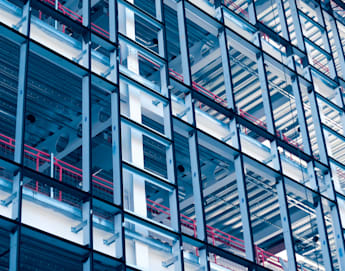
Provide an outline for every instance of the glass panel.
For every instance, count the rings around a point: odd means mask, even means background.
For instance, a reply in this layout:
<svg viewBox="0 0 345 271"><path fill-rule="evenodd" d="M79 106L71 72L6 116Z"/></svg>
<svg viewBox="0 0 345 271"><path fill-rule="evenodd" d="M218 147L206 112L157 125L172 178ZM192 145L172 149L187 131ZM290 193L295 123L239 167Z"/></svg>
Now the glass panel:
<svg viewBox="0 0 345 271"><path fill-rule="evenodd" d="M331 162L330 165L331 165L332 175L332 179L334 183L334 187L336 191L344 195L345 195L345 167L343 166L340 167L340 164L336 164Z"/></svg>
<svg viewBox="0 0 345 271"><path fill-rule="evenodd" d="M204 245L202 243L198 243L193 240L194 241L186 240L188 239L184 237L183 246L184 269L184 270L189 271L196 271L204 268L204 266L206 262L206 253Z"/></svg>
<svg viewBox="0 0 345 271"><path fill-rule="evenodd" d="M129 168L123 170L123 182L124 204L124 208L142 217L150 219L166 226L171 227L171 221L170 212L172 196L173 194L171 188L157 180L140 173L136 173L128 167Z"/></svg>
<svg viewBox="0 0 345 271"><path fill-rule="evenodd" d="M109 4L106 0L101 0L96 2L93 4L92 2L92 6L90 11L91 19L91 29L96 33L102 37L106 39L109 39Z"/></svg>
<svg viewBox="0 0 345 271"><path fill-rule="evenodd" d="M191 94L190 94L188 89L186 89L179 84L177 82L176 85L172 86L171 93L171 100L172 114L177 117L188 123L192 124L193 120L193 114L191 104L192 106L191 98Z"/></svg>
<svg viewBox="0 0 345 271"><path fill-rule="evenodd" d="M329 60L329 56L327 55L318 48L315 44L310 41L311 42L306 42L307 55L309 60L309 63L319 71L329 76L331 76L330 68L328 67L333 63Z"/></svg>
<svg viewBox="0 0 345 271"><path fill-rule="evenodd" d="M277 270L282 270L282 262L286 261L287 259L283 252L285 249L284 239L282 234L283 230L281 222L280 209L277 190L275 185L276 181L270 174L264 172L249 164L245 164L245 177L248 194L248 199L251 223L254 242L256 255L256 262L261 265L270 269Z"/></svg>
<svg viewBox="0 0 345 271"><path fill-rule="evenodd" d="M292 234L295 247L295 254L297 261L302 268L313 270L323 268L323 259L316 215L316 206L321 203L317 203L318 196L313 194L313 193L299 185L285 181L286 184L287 198L290 218L291 222Z"/></svg>
<svg viewBox="0 0 345 271"><path fill-rule="evenodd" d="M199 151L201 175L203 187L203 196L204 200L203 205L205 212L206 226L208 241L211 244L238 255L245 257L245 253L243 237L243 231L239 203L239 198L238 194L235 169L234 168L234 162L222 156L217 148L210 149L199 144Z"/></svg>
<svg viewBox="0 0 345 271"><path fill-rule="evenodd" d="M74 0L66 2L65 1L53 0L42 0L44 3L53 8L54 8L65 15L66 16L73 20L78 21L76 22L82 23L83 17L82 19L83 6L82 8L83 0Z"/></svg>
<svg viewBox="0 0 345 271"><path fill-rule="evenodd" d="M9 269L9 264L10 254L9 252L10 248L10 244L11 238L10 236L11 232L6 230L2 230L4 229L1 227L0 236L1 240L0 247L0 252L2 256L0 259L0 263L1 267L7 270Z"/></svg>
<svg viewBox="0 0 345 271"><path fill-rule="evenodd" d="M313 188L312 181L309 177L307 169L308 165L306 161L299 157L291 153L285 149L279 146L278 150L280 154L281 162L281 163L283 174L296 181L303 184L308 187Z"/></svg>
<svg viewBox="0 0 345 271"><path fill-rule="evenodd" d="M66 191L47 183L45 179L41 177L33 175L28 176L24 176L25 184L23 189L22 212L22 222L25 224L76 243L83 245L87 242L84 238L87 227L83 218L82 210L85 203L85 199L80 197L75 191Z"/></svg>
<svg viewBox="0 0 345 271"><path fill-rule="evenodd" d="M115 73L116 69L116 54L115 52L116 48L111 44L95 35L92 34L91 39L92 40L91 45L91 70L100 76L105 78L110 81L116 83L117 78Z"/></svg>
<svg viewBox="0 0 345 271"><path fill-rule="evenodd" d="M25 23L25 14L23 17L23 10L24 6L23 2L14 1L8 0L4 0L0 2L0 21L6 25L22 33L26 31L24 25L25 27L24 21Z"/></svg>
<svg viewBox="0 0 345 271"><path fill-rule="evenodd" d="M306 13L302 12L300 12L300 20L302 28L303 35L316 45L323 49L325 49L325 47L323 43L322 34L323 28L322 28L311 18ZM317 19L317 17L314 18Z"/></svg>
<svg viewBox="0 0 345 271"><path fill-rule="evenodd" d="M173 259L180 248L176 239L166 234L162 231L159 231L140 224L129 219L125 219L125 231L126 253L126 263L131 266L134 266L141 270L173 270L177 268L178 262ZM176 246L178 246L178 250L176 250Z"/></svg>
<svg viewBox="0 0 345 271"><path fill-rule="evenodd" d="M331 259L334 270L340 270L337 254L336 240L335 239L334 228L336 225L332 222L334 221L331 213L333 208L335 208L335 207L332 202L331 202L324 198L322 198L322 204L323 208L324 216L327 232L329 245L330 245Z"/></svg>
<svg viewBox="0 0 345 271"><path fill-rule="evenodd" d="M242 151L246 154L271 167L273 167L272 159L271 154L270 141L266 138L260 135L248 128L242 125L240 125L240 139Z"/></svg>
<svg viewBox="0 0 345 271"><path fill-rule="evenodd" d="M159 51L159 47L163 46L161 43L160 37L162 29L160 24L153 20L148 16L140 10L136 10L125 2L123 0L123 5L120 1L118 5L119 19L118 17L119 25L119 32L124 35L141 45L147 49L152 51L158 54L163 53ZM150 0L145 3L149 4Z"/></svg>
<svg viewBox="0 0 345 271"><path fill-rule="evenodd" d="M135 5L135 6L140 8L143 11L158 19L157 13L158 15L159 13L159 11L157 7L157 1L153 0L141 1L143 0L122 0L133 4Z"/></svg>
<svg viewBox="0 0 345 271"><path fill-rule="evenodd" d="M169 42L166 43L167 49L167 56L169 68L169 76L181 82L186 81L182 74L182 62L181 53L180 42L185 42L180 40L180 35L178 27L177 8L176 4L171 5L172 3L168 5L164 1L164 12L169 19L165 21L166 27L166 37Z"/></svg>
<svg viewBox="0 0 345 271"><path fill-rule="evenodd" d="M19 265L21 270L27 270L31 268L35 270L46 270L47 267L50 270L64 270L68 265L69 270L82 271L83 269L83 261L88 250L79 247L67 242L63 241L62 240L28 228L23 226L19 246L21 255Z"/></svg>
<svg viewBox="0 0 345 271"><path fill-rule="evenodd" d="M125 40L120 40L120 71L135 80L151 89L160 93L164 93L163 88L165 88L163 79L165 75L164 72L165 66L156 58L145 52L141 49L132 45L128 44Z"/></svg>
<svg viewBox="0 0 345 271"><path fill-rule="evenodd" d="M246 19L249 20L248 5L249 4L245 1L239 0L222 0L222 1L225 6L236 14L237 14Z"/></svg>
<svg viewBox="0 0 345 271"><path fill-rule="evenodd" d="M14 219L18 218L13 208L14 202L16 200L17 192L16 194L17 189L14 189L13 184L15 180L20 181L20 174L18 166L13 165L1 159L0 160L0 215L6 217Z"/></svg>
<svg viewBox="0 0 345 271"><path fill-rule="evenodd" d="M224 142L231 144L232 142L232 135L229 128L230 124L230 119L223 114L219 112L211 107L197 100L195 100L194 104L196 124L196 127L203 131Z"/></svg>
<svg viewBox="0 0 345 271"><path fill-rule="evenodd" d="M29 167L61 181L77 187L81 187L82 165L82 126L81 122L82 118L82 79L74 74L53 63L50 62L36 54L29 53L28 83L26 107L25 126L25 155L24 164Z"/></svg>
<svg viewBox="0 0 345 271"><path fill-rule="evenodd" d="M112 99L111 95L116 95L111 93L111 86L107 89L101 88L102 82L94 77L92 78L91 103L92 135L91 145L92 149L91 154L92 155L91 168L93 187L93 195L110 202L114 202L113 166L114 166L113 148L112 144L113 140L113 136L111 127L112 123L111 114L111 106L112 108L111 99Z"/></svg>
<svg viewBox="0 0 345 271"><path fill-rule="evenodd" d="M87 66L87 62L83 61L83 57L84 57L87 51L82 48L82 42L83 38L82 36L81 29L74 29L72 25L67 25L61 22L54 17L50 14L33 8L31 18L30 37L36 41L42 44L50 49L75 62L81 65ZM74 15L76 19L80 21L83 19L78 14Z"/></svg>
<svg viewBox="0 0 345 271"><path fill-rule="evenodd" d="M312 112L311 105L309 99L308 90L306 86L301 83L300 82L300 87L303 104L304 109L305 113L305 117L307 125L309 136L309 138L312 150L312 154L315 158L319 159L319 150L315 129L318 129L314 123L313 117L312 116Z"/></svg>
<svg viewBox="0 0 345 271"><path fill-rule="evenodd" d="M166 100L161 97L157 95L153 92L145 88L137 86L132 82L124 78L120 78L121 102L121 114L126 116L136 122L148 127L165 136L169 137L169 108Z"/></svg>
<svg viewBox="0 0 345 271"><path fill-rule="evenodd" d="M343 230L345 229L345 197L338 195L337 197L339 213L340 213L340 217Z"/></svg>
<svg viewBox="0 0 345 271"><path fill-rule="evenodd" d="M225 0L224 3L230 9L234 11L238 14L242 16L240 17L237 16L232 12L227 9L224 9L224 21L225 25L229 27L231 29L238 34L242 35L245 38L250 41L253 41L254 34L256 31L256 29L242 18L241 17L248 19L249 17L248 12L236 4L235 1L231 1ZM243 6L248 4L244 1L240 1L242 2Z"/></svg>
<svg viewBox="0 0 345 271"><path fill-rule="evenodd" d="M114 257L120 257L118 248L122 241L120 236L121 232L121 215L118 210L114 207L103 202L98 200L93 200L93 248L98 251L104 254Z"/></svg>
<svg viewBox="0 0 345 271"><path fill-rule="evenodd" d="M218 39L218 33L214 26L205 21L202 21L199 17L197 20L195 15L187 13L187 27L188 43L190 59L192 81L192 86L196 91L201 93L211 99L225 106L227 105L225 91L223 70L220 47Z"/></svg>
<svg viewBox="0 0 345 271"><path fill-rule="evenodd" d="M273 66L272 64L266 63L266 72L267 76L271 103L274 123L275 123L276 135L281 139L291 145L303 151L303 145L302 136L300 130L300 126L297 114L296 103L296 99L293 92L290 77L286 75L285 71Z"/></svg>
<svg viewBox="0 0 345 271"><path fill-rule="evenodd" d="M343 164L345 164L345 157L344 153L345 147L345 139L342 135L335 132L331 129L324 127L323 126L323 131L327 148L327 152L330 157L334 159Z"/></svg>
<svg viewBox="0 0 345 271"><path fill-rule="evenodd" d="M215 1L213 0L189 0L189 2L193 3L193 4L201 9L210 15L213 16L220 15L216 13L215 5Z"/></svg>
<svg viewBox="0 0 345 271"><path fill-rule="evenodd" d="M309 1L305 0L297 0L296 2L298 9L302 11L304 13L308 15L308 17L309 17L317 22L319 22L321 18L319 18L317 12L317 8L310 3Z"/></svg>
<svg viewBox="0 0 345 271"><path fill-rule="evenodd" d="M249 270L248 267L242 265L226 258L221 256L214 253L209 253L210 269L211 271L226 270L246 271Z"/></svg>
<svg viewBox="0 0 345 271"><path fill-rule="evenodd" d="M244 47L239 42L228 36L228 45L229 55L232 72L232 77L233 89L238 112L250 121L263 128L266 129L266 117L264 112L260 81L258 71L256 56L255 52L251 51L250 48Z"/></svg>
<svg viewBox="0 0 345 271"><path fill-rule="evenodd" d="M94 253L94 270L99 271L110 270L121 271L125 270L122 264L122 263L119 262L111 258L107 257L102 254Z"/></svg>
<svg viewBox="0 0 345 271"><path fill-rule="evenodd" d="M319 109L320 116L322 124L326 125L326 126L340 134L342 134L343 130L341 116L342 111L341 111L326 100L317 96L317 98Z"/></svg>
<svg viewBox="0 0 345 271"><path fill-rule="evenodd" d="M122 122L121 131L122 135L121 139L122 143L122 159L127 162L128 162L137 167L148 171L155 175L162 177L168 181L173 182L172 176L168 176L171 169L171 163L172 159L171 154L171 143L157 135L150 133L144 129L134 128L133 124Z"/></svg>
<svg viewBox="0 0 345 271"><path fill-rule="evenodd" d="M277 6L277 2L275 1L267 1L263 3L263 2L255 0L255 5L257 16L257 20L259 21L269 28L270 28L275 32L280 35L283 36L279 13L280 12Z"/></svg>
<svg viewBox="0 0 345 271"><path fill-rule="evenodd" d="M13 160L14 158L15 140L16 113L17 107L17 94L19 70L20 51L20 47L13 42L0 35L0 68L1 72L0 103L0 156Z"/></svg>
<svg viewBox="0 0 345 271"><path fill-rule="evenodd" d="M181 126L185 129L179 133L175 132L174 135L175 155L176 167L176 173L177 181L179 192L179 204L181 224L181 231L186 234L194 237L198 239L197 230L197 224L195 212L195 193L193 189L192 176L192 168L191 155L190 153L193 143L189 141L188 132L188 127Z"/></svg>

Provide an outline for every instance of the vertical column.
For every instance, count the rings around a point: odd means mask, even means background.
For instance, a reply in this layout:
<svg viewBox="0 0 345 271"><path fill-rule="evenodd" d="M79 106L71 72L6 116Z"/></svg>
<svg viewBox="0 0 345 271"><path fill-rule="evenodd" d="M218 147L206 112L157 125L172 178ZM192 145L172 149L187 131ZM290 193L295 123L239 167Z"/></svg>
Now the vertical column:
<svg viewBox="0 0 345 271"><path fill-rule="evenodd" d="M337 204L331 204L331 213L333 224L333 228L337 249L337 254L339 262L340 270L345 270L345 254L344 239L339 212L339 203L337 200L334 184L335 183L330 176L330 174L327 174L327 182L331 184L330 186L331 190L331 198L334 199ZM345 81L345 58L343 48L336 21L333 16L328 15L328 17L334 40L341 68L342 73L342 77ZM344 108L344 103L342 90L340 86L336 91L336 102L339 107ZM343 129L343 133L345 133L345 113L343 109L340 115ZM333 176L333 178L337 178L337 176Z"/></svg>
<svg viewBox="0 0 345 271"><path fill-rule="evenodd" d="M344 252L345 250L343 232L340 219L339 212L337 205L336 193L335 190L334 183L331 176L331 171L327 171L324 175L325 180L328 185L328 196L336 202L331 204L330 208L332 220L332 227L336 244L337 250L337 254L339 262L340 270L345 270L345 257ZM331 18L330 23L338 54L341 67L344 75L344 53L342 48L341 44L337 27L334 18ZM339 106L343 109L344 104L341 93L341 89L337 87L336 92L337 97L336 101ZM331 48L330 44L326 30L324 30L323 37L324 41L326 50L331 54ZM337 74L336 73L334 61L335 60L331 59L331 65L330 69L332 78L336 78ZM322 10L320 7L317 12L320 13L321 23L325 29L325 21ZM343 131L345 131L345 115L343 110L341 116ZM324 133L324 139L323 144L329 146L327 141L328 133ZM330 166L328 159L326 163Z"/></svg>
<svg viewBox="0 0 345 271"><path fill-rule="evenodd" d="M310 104L312 117L315 129L315 132L318 146L319 150L320 161L324 163L324 164L328 164L327 150L324 139L324 134L323 136L321 121L319 113L319 109L316 96L315 91L312 85L311 84L308 88L308 96Z"/></svg>
<svg viewBox="0 0 345 271"><path fill-rule="evenodd" d="M248 10L249 20L251 24L256 25L256 16L255 5L255 1L253 0L247 0L248 6Z"/></svg>
<svg viewBox="0 0 345 271"><path fill-rule="evenodd" d="M308 129L303 102L299 83L299 79L297 75L296 75L292 77L291 78L291 83L294 97L295 97L296 108L298 121L303 142L303 149L306 154L313 156L311 146ZM296 65L294 61L292 61L294 70L296 71Z"/></svg>
<svg viewBox="0 0 345 271"><path fill-rule="evenodd" d="M281 224L282 222L283 234L284 238L285 248L287 252L288 260L287 266L287 270L297 270L297 264L295 256L295 250L292 233L291 225L291 221L289 213L288 206L286 190L285 184L283 178L277 178L276 181L276 185L278 200L280 208Z"/></svg>
<svg viewBox="0 0 345 271"><path fill-rule="evenodd" d="M235 156L235 167L236 177L238 192L241 217L243 228L243 232L246 256L247 259L251 261L255 261L255 253L253 243L253 236L251 224L247 190L244 171L244 167L243 158L240 152L236 158ZM234 95L232 83L232 76L229 56L227 43L228 44L225 27L219 30L218 38L220 46L225 87L228 108L234 113L237 111L236 108ZM240 136L237 123L236 118L231 118L229 126L233 141L233 145L241 152ZM224 20L223 9L221 15L222 20Z"/></svg>
<svg viewBox="0 0 345 271"><path fill-rule="evenodd" d="M318 231L320 238L321 243L324 266L326 270L333 270L331 257L327 234L327 231L324 219L323 212L323 208L321 202L321 200L318 196L314 201ZM295 0L289 0L290 7L292 12L292 14L296 14L293 22L294 24L299 49L305 49L305 45L302 33L301 26L298 14L298 11ZM319 115L317 102L314 90L312 84L308 88L308 96L310 104L312 116L314 123L315 127L321 127L321 124ZM320 159L322 163L328 164L327 152L326 149L323 134L321 129L315 129L317 141L319 147ZM314 170L314 162L312 161L308 163L308 174L311 184L312 188L316 191L318 191L317 177ZM303 65L306 77L311 80L312 80L310 69L307 57L303 61Z"/></svg>
<svg viewBox="0 0 345 271"><path fill-rule="evenodd" d="M196 219L196 226L197 238L207 243L207 238L205 221L205 217L203 205L204 201L203 197L203 193L201 181L201 174L199 161L200 161L198 148L198 144L197 133L194 127L193 130L189 132L189 138L188 138L190 157L191 166L192 182L193 192L195 213ZM204 270L206 271L210 270L209 263L207 259L207 251L204 249L200 249L200 253L199 255L201 263L204 265ZM191 107L192 111L194 112L194 107L192 104Z"/></svg>
<svg viewBox="0 0 345 271"><path fill-rule="evenodd" d="M284 182L282 177L278 177L276 180L276 186L280 212L281 219L283 231L284 241L288 257L288 270L297 270L297 267L293 242L290 217L288 211L288 204L286 198L286 190ZM263 53L262 52L257 56L258 64L258 72L261 84L262 91L262 95L268 131L272 134L276 136L276 131L274 119L273 114L272 105L266 72ZM274 139L271 143L271 154L273 163L273 167L277 170L282 174L282 169L279 151L278 150L278 146L277 139Z"/></svg>
<svg viewBox="0 0 345 271"><path fill-rule="evenodd" d="M342 73L342 79L345 80L345 56L341 40L339 33L339 31L336 20L333 16L327 14L327 19L329 20L330 26L332 32L333 38L338 56L338 58ZM342 87L341 86L336 89L336 103L340 108L344 108L344 102L343 98ZM342 125L344 135L345 133L345 114L344 109L340 114Z"/></svg>
<svg viewBox="0 0 345 271"><path fill-rule="evenodd" d="M284 241L288 258L287 266L288 270L297 270L297 264L295 254L295 249L291 225L291 219L289 213L286 191L285 183L283 178L276 178L276 184L277 194L280 208L281 224L282 222ZM298 76L294 76L291 78L292 84L292 88L295 99L297 115L298 121L302 135L304 149L306 153L311 154L311 150L308 131L305 116L302 97L300 92ZM290 41L290 35L288 29L285 13L283 2L280 0L276 0L281 23L282 30L284 38ZM294 57L291 53L292 49L287 47L287 52L291 52L288 56L288 61L291 65L294 71L296 71L296 64L294 60ZM279 161L274 162L279 164L279 169L282 174L281 162L279 156Z"/></svg>
<svg viewBox="0 0 345 271"><path fill-rule="evenodd" d="M82 209L83 237L84 244L89 248L89 254L87 258L83 263L83 271L89 271L93 270L93 242L92 203L92 198L91 161L91 19L90 12L91 4L90 0L82 0L82 15L83 19L82 23L87 29L82 36L82 65L88 70L86 75L83 76L82 81L82 179L82 189L87 192L90 192L91 198L86 202L82 204Z"/></svg>
<svg viewBox="0 0 345 271"><path fill-rule="evenodd" d="M275 0L277 7L279 18L280 23L283 36L286 40L290 41L290 37L288 29L287 22L286 18L284 5L283 0Z"/></svg>
<svg viewBox="0 0 345 271"><path fill-rule="evenodd" d="M123 194L122 171L122 161L121 157L122 153L121 146L121 131L120 108L120 99L119 88L113 90L111 94L111 116L112 150L113 197L113 203L123 208ZM119 213L114 218L114 235L117 236L115 243L115 255L119 258L125 258L124 237L124 229L122 226L124 221L123 214ZM118 11L117 0L109 0L109 37L110 41L118 46ZM110 54L110 62L111 70L109 80L115 84L119 84L119 73L118 48L116 47Z"/></svg>
<svg viewBox="0 0 345 271"><path fill-rule="evenodd" d="M122 132L127 133L126 137L128 137L128 149L129 153L127 154L133 165L139 168L144 168L143 138L141 132L127 128ZM146 193L145 188L145 180L141 177L134 174L131 181L132 197L131 202L133 210L136 214L143 217L147 217ZM135 13L129 9L122 6L119 12L119 26L129 39L135 40L136 36L135 31ZM136 88L128 84L127 92L128 90L129 104L129 118L138 123L142 122L141 102L140 91ZM135 257L135 261L138 267L145 269L149 269L149 246L143 243L134 241L133 254ZM139 65L138 54L136 50L129 47L127 51L123 50L126 48L121 48L121 54L127 54L127 69L136 74L139 74ZM141 234L146 235L145 230ZM134 0L128 1L133 4ZM124 87L122 83L119 88Z"/></svg>
<svg viewBox="0 0 345 271"><path fill-rule="evenodd" d="M337 251L337 255L339 263L339 267L341 271L345 271L345 259L344 250L345 252L344 244L344 240L343 231L340 218L338 205L339 203L335 197L335 203L331 203L330 208L332 220L333 223L332 226L334 237L336 243ZM331 179L331 178L328 173L329 179ZM330 181L332 180L327 180ZM333 188L334 190L334 185Z"/></svg>
<svg viewBox="0 0 345 271"><path fill-rule="evenodd" d="M121 161L122 163L121 154L121 136L120 103L120 97L119 90L117 89L112 92L111 97L111 109L112 131L112 152L113 174L113 184L114 188L113 193L113 202L118 205L122 206L123 202L122 195L122 170ZM118 25L117 21L118 15L117 0L109 0L109 33L110 41L118 45ZM111 66L113 67L110 74L110 81L114 83L119 83L118 64L118 52L116 48L110 55Z"/></svg>
<svg viewBox="0 0 345 271"><path fill-rule="evenodd" d="M190 157L192 177L192 183L195 208L197 235L198 238L207 243L207 238L205 222L205 216L203 206L203 198L200 167L199 162L198 142L195 128L192 129L189 133L189 138L188 138ZM188 39L186 23L186 16L184 0L179 0L177 3L177 15L180 47L182 66L182 73L185 84L191 87L192 83L189 54ZM185 98L186 104L190 109L187 113L188 121L195 127L195 116L193 96L192 97L192 92L187 93ZM210 270L207 254L208 254L206 248L204 248L199 250L200 261L205 271Z"/></svg>
<svg viewBox="0 0 345 271"><path fill-rule="evenodd" d="M30 7L30 0L27 0L23 7L23 22L21 31L26 37L24 41L20 46L19 64L18 79L17 100L16 119L15 142L14 161L19 164L23 164L24 147L25 113L25 103L27 88L27 74L28 66L29 44L28 38L30 34L30 14L31 16ZM19 270L20 262L20 249L21 227L22 192L23 185L22 180L22 169L13 178L13 185L11 198L13 196L12 217L19 223L15 229L10 235L9 269L11 271Z"/></svg>
<svg viewBox="0 0 345 271"><path fill-rule="evenodd" d="M276 135L275 123L274 122L272 106L269 87L268 84L268 80L266 74L266 70L264 60L264 56L262 51L261 51L256 55L258 71L258 76L260 79L260 83L263 102L264 111L266 117L267 129L271 134ZM271 152L276 151L271 145ZM261 41L260 43L260 49L261 47ZM273 155L276 153L270 153Z"/></svg>
<svg viewBox="0 0 345 271"><path fill-rule="evenodd" d="M121 131L120 108L120 95L118 90L111 93L111 107L112 129L112 154L113 176L113 202L123 208L123 193L122 170L122 160L121 137ZM118 237L115 243L115 248L116 254L115 254L118 258L125 257L124 238L124 229L122 226L123 222L124 222L122 214L118 214L114 219L114 235L118 234Z"/></svg>
<svg viewBox="0 0 345 271"><path fill-rule="evenodd" d="M305 47L304 40L302 32L301 23L300 24L298 9L296 4L296 0L288 0L294 28L296 36L297 42L297 47L304 52L305 52L306 48Z"/></svg>
<svg viewBox="0 0 345 271"><path fill-rule="evenodd" d="M189 55L188 38L187 33L186 22L185 9L184 0L180 0L177 4L177 17L178 23L179 39L181 55L182 67L182 73L185 85L191 86L192 81L191 79L190 62Z"/></svg>
<svg viewBox="0 0 345 271"><path fill-rule="evenodd" d="M328 14L328 18L330 25L330 27L332 32L335 45L338 56L339 62L341 68L342 74L342 79L345 80L345 58L342 44L336 20L333 16L329 15Z"/></svg>
<svg viewBox="0 0 345 271"><path fill-rule="evenodd" d="M306 49L300 20L298 10L296 3L296 0L289 0L289 5L290 9L295 33L297 41L297 46L300 50L304 52L305 54L301 59L303 68L304 76L309 80L311 80L311 76L309 68L308 58L306 54Z"/></svg>
<svg viewBox="0 0 345 271"><path fill-rule="evenodd" d="M155 0L156 14L157 19L162 22L162 27L158 34L158 39L159 53L165 60L164 69L161 73L161 78L165 78L162 82L162 94L168 97L168 105L164 107L164 133L168 138L172 139L172 143L167 152L167 167L168 179L174 182L174 188L169 197L171 223L171 227L181 234L181 228L179 207L178 200L178 186L176 176L175 151L172 116L171 101L171 93L168 87L169 83L169 74L167 58L168 55L167 50L166 27L163 5L163 0ZM172 250L174 260L176 257L175 271L183 271L184 269L182 245L182 238L179 233L178 239L173 245Z"/></svg>
<svg viewBox="0 0 345 271"><path fill-rule="evenodd" d="M288 270L297 270L297 266L293 241L291 226L291 222L288 210L288 204L286 198L286 188L282 177L278 177L276 180L276 186L283 232L285 246L288 258ZM264 109L266 118L267 128L270 133L276 136L276 131L269 88L263 54L261 50L257 55L258 74L260 81L262 92L262 96ZM282 174L282 169L279 151L277 141L275 138L271 143L271 154L274 168ZM276 2L278 9L280 21L284 38L289 40L289 36L283 4L282 0L276 0ZM262 49L259 32L257 35L257 44ZM255 15L255 10L253 6L251 13Z"/></svg>
<svg viewBox="0 0 345 271"><path fill-rule="evenodd" d="M314 201L318 231L319 232L323 258L324 264L326 270L333 270L332 261L328 240L328 236L326 227L324 219L323 210L321 200L318 196ZM315 91L312 86L309 86L308 91L308 96L310 104L313 121L314 122L315 132L319 149L320 159L324 164L328 165L327 151L326 147L320 119L319 110L315 93ZM319 191L317 179L314 168L314 162L308 162L308 175L311 182L311 186L315 191ZM320 127L319 129L315 127Z"/></svg>
<svg viewBox="0 0 345 271"><path fill-rule="evenodd" d="M320 240L323 259L324 266L325 270L333 270L332 260L328 241L328 237L327 230L324 219L324 215L323 208L320 196L319 197L318 195L313 198L313 202L315 210L317 226ZM309 163L308 166L308 176L311 182L312 189L317 190L318 190L317 179L316 180L317 177L314 170L313 164Z"/></svg>
<svg viewBox="0 0 345 271"><path fill-rule="evenodd" d="M329 40L326 26L323 12L321 7L318 3L316 10L319 20L320 18L320 23L323 28L321 31L322 38L325 50L329 53L329 57L328 55L327 58L330 63L328 65L331 79L335 79L337 75L335 65L334 60L332 56L332 52L331 47Z"/></svg>
<svg viewBox="0 0 345 271"><path fill-rule="evenodd" d="M113 43L114 43L118 46L118 11L117 0L109 0L109 40ZM118 84L118 69L119 71L118 64L118 60L119 56L118 53L118 49L116 48L115 50L110 53L110 66L111 68L110 79L113 83Z"/></svg>

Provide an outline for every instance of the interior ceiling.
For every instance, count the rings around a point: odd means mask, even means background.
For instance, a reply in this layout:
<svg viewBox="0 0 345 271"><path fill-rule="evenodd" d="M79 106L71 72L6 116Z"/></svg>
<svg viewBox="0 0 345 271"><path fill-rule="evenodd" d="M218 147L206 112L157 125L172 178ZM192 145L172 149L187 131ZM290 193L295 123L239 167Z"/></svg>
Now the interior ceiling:
<svg viewBox="0 0 345 271"><path fill-rule="evenodd" d="M30 54L28 89L30 109L26 111L35 117L34 124L28 119L26 134L26 144L37 147L49 137L59 132L64 127L70 127L74 133L78 133L78 120L81 115L81 80L53 64L41 59L37 55ZM221 165L219 157L211 157L209 150L201 149L200 153L203 188L213 193L204 194L207 224L235 236L241 237L240 211L238 207L236 180L233 167L230 163ZM274 184L269 180L248 170L247 177L249 204L253 211L251 217L257 244L268 251L283 241L280 223L279 209L277 199L272 191ZM19 48L0 36L0 109L0 132L13 137L16 105ZM233 73L233 81L240 108L264 120L264 114L260 94L260 84L255 71L255 62L231 47L229 52ZM203 48L204 56L214 56L206 62L202 62L202 57L195 55L191 55L192 65L196 66L200 63L204 63L193 76L193 80L202 85L225 100L224 84L219 82L222 77L222 70L221 61L218 54L212 54L212 47L215 43L210 35L188 19L188 35L190 47ZM269 71L267 74L272 92L272 101L274 105L277 129L282 130L291 139L300 141L300 135L296 133L298 124L294 117L286 122L286 115L290 114L291 106L289 99L278 91L280 87L291 94L291 89L285 86L283 80ZM184 204L180 211L193 218L194 214L194 204L186 204L192 194L188 148L185 137L175 134L177 163L184 165L185 171L178 173L180 192L180 203ZM316 262L321 258L319 254L315 252L315 246L307 244L314 236L313 230L315 226L303 211L295 206L290 208L292 223L300 222L294 226L299 239L306 241L296 247L297 252L310 253L310 258ZM179 46L176 28L176 12L167 7L165 13L168 41L168 58L170 62L179 57ZM164 157L158 159L163 148L147 138L144 142L145 146L145 166L157 173L164 174ZM268 14L263 19L267 25L274 25L275 18L269 15L272 7L268 5L260 4L261 14ZM136 26L137 35L146 42L150 43L155 36L146 36L145 24L139 22ZM68 161L75 165L81 164L81 153L77 151L68 156ZM151 1L135 1L135 4L149 11ZM344 148L340 148L337 156L345 157ZM216 116L217 112L211 109L204 109L211 115ZM100 15L97 19L100 25L105 24ZM169 66L179 73L179 67ZM309 113L308 122L312 121ZM159 194L151 197L160 198ZM270 238L266 237L270 232Z"/></svg>

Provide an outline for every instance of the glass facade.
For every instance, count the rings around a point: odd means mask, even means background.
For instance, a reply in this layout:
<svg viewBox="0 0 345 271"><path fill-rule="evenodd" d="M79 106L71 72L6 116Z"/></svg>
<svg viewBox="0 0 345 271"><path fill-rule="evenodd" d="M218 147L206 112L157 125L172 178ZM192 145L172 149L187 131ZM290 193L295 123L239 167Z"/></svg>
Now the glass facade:
<svg viewBox="0 0 345 271"><path fill-rule="evenodd" d="M345 270L344 232L345 223L345 3L340 0L49 0L0 0L0 270L137 270L202 271L273 270Z"/></svg>

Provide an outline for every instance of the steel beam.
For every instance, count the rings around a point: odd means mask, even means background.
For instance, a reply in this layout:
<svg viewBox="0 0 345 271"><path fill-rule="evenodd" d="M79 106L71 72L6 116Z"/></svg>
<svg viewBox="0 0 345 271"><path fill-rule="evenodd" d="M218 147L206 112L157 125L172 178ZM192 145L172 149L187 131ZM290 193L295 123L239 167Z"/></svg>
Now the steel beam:
<svg viewBox="0 0 345 271"><path fill-rule="evenodd" d="M179 39L181 56L182 72L184 83L189 86L191 86L192 81L191 77L190 64L189 54L188 39L186 21L185 2L184 0L180 0L176 5L177 5L177 15L178 25Z"/></svg>

